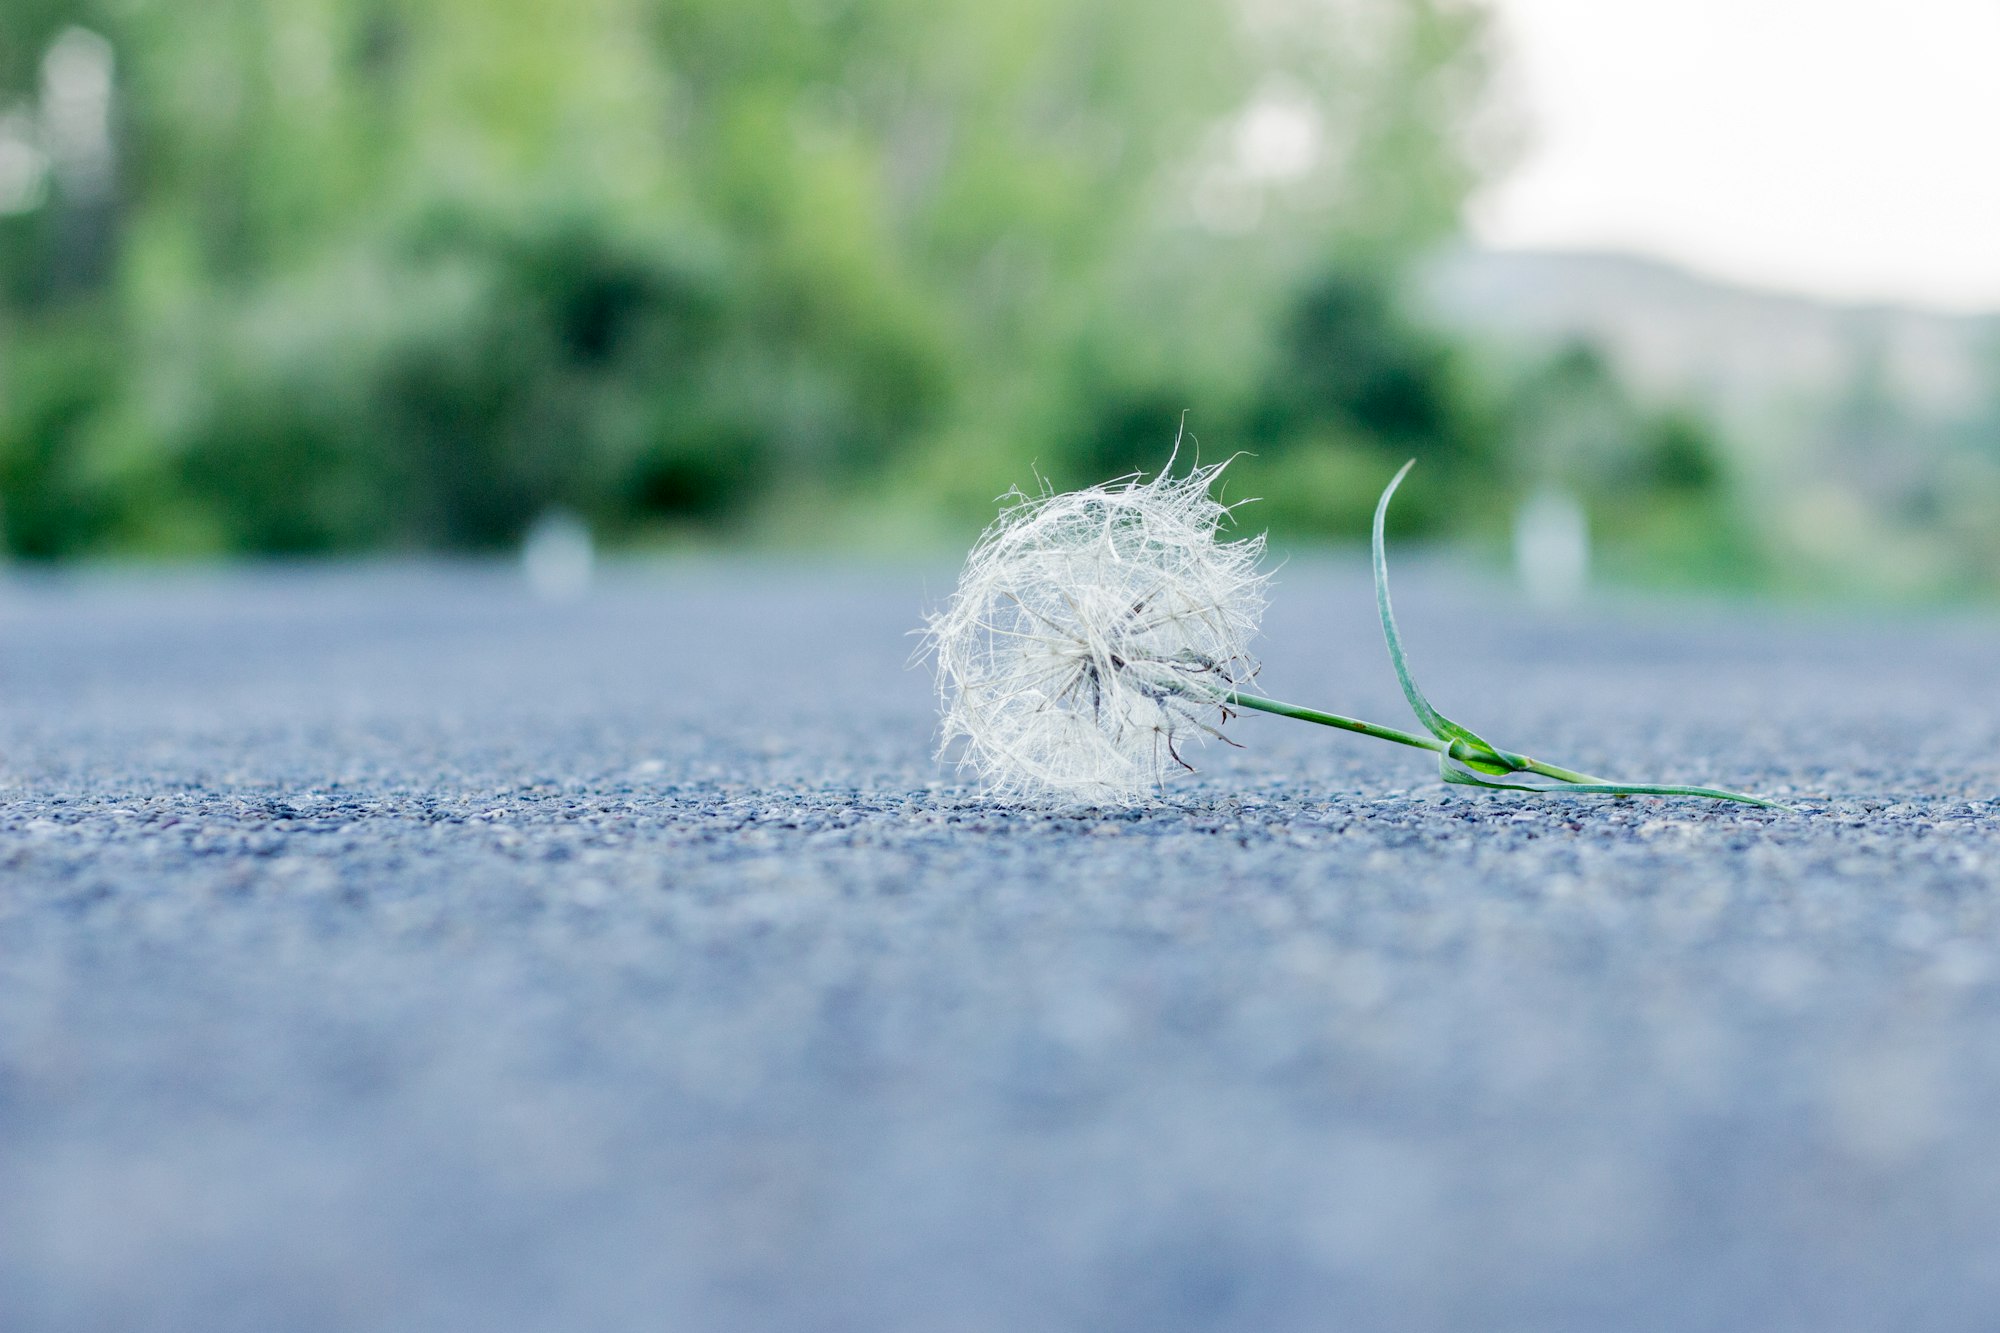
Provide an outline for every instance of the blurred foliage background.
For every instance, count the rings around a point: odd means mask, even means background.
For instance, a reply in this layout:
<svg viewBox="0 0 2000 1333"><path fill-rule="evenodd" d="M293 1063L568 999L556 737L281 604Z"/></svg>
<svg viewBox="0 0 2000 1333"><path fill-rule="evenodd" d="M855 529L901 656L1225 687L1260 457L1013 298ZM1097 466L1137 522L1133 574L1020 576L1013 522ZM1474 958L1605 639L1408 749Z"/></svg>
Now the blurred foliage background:
<svg viewBox="0 0 2000 1333"><path fill-rule="evenodd" d="M1761 512L1771 489L1711 417L1686 403L1635 393L1601 351L1585 343L1498 347L1431 317L1414 297L1422 267L1454 239L1467 193L1506 163L1515 135L1491 101L1488 17L1462 0L301 0L9 0L0 11L0 517L7 551L31 558L491 549L515 544L539 514L566 509L612 543L750 540L819 545L963 544L1011 484L1079 484L1164 462L1185 420L1205 458L1245 451L1229 482L1282 537L1358 535L1382 481L1405 456L1424 460L1399 514L1406 528L1499 539L1523 497L1555 485L1584 507L1613 567L1698 580L1758 581L1799 563Z"/></svg>

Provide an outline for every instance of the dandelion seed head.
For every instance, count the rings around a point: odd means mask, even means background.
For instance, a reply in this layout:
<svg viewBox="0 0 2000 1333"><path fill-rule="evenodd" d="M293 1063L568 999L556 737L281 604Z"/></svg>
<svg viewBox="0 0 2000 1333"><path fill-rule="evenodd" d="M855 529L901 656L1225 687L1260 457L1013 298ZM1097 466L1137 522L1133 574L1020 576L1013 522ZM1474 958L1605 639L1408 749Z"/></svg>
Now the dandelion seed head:
<svg viewBox="0 0 2000 1333"><path fill-rule="evenodd" d="M1263 536L1225 542L1219 532L1230 511L1209 492L1226 463L1197 468L1176 479L1168 468L1149 481L1133 478L1069 493L1016 494L972 550L952 600L926 626L941 698L943 743L1000 794L1028 798L1128 802L1142 798L1187 764L1185 747L1205 737L1222 738L1229 693L1251 681L1258 667L1247 651L1263 613L1268 576L1260 572Z"/></svg>

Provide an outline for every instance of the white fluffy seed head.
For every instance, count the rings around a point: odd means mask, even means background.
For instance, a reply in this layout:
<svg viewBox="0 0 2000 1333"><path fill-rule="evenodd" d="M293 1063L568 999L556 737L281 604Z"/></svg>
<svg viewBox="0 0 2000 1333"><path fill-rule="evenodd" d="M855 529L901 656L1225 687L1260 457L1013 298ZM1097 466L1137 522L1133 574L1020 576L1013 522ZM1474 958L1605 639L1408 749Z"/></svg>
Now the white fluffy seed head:
<svg viewBox="0 0 2000 1333"><path fill-rule="evenodd" d="M942 704L944 750L962 740L961 763L977 770L998 794L1035 799L1129 802L1144 797L1186 763L1182 752L1191 740L1214 735L1233 714L1223 701L1254 676L1258 667L1247 651L1264 609L1268 576L1259 572L1264 537L1223 542L1218 533L1230 510L1209 494L1223 463L1174 478L1166 470L1148 482L1133 478L1069 493L1028 496L1017 492L973 549L950 604L926 621Z"/></svg>

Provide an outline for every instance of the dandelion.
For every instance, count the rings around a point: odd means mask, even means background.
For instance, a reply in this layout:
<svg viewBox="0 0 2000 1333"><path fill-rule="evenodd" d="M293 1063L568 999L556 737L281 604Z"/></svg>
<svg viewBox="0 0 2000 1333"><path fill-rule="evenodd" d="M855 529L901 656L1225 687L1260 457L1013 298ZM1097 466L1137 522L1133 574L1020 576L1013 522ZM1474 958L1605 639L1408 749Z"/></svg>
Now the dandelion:
<svg viewBox="0 0 2000 1333"><path fill-rule="evenodd" d="M1224 538L1232 510L1210 494L1226 464L1198 467L1175 479L1170 464L1149 481L1136 476L1070 493L1013 494L974 547L953 597L925 625L926 645L935 662L946 751L962 741L961 762L979 772L997 795L1030 799L1129 802L1148 796L1179 770L1194 771L1185 753L1191 742L1212 738L1235 744L1223 728L1246 710L1306 721L1436 753L1444 781L1501 790L1625 796L1692 796L1780 808L1761 798L1715 788L1610 781L1500 748L1435 710L1410 673L1389 597L1384 527L1388 504L1410 465L1389 482L1374 512L1373 554L1378 613L1394 669L1426 735L1257 696L1247 691L1259 668L1249 651L1265 607L1264 537ZM1552 781L1504 781L1524 773Z"/></svg>
<svg viewBox="0 0 2000 1333"><path fill-rule="evenodd" d="M1212 465L1175 478L1166 470L1149 481L1132 478L1067 494L1018 494L972 551L956 594L927 624L942 696L945 741L965 740L965 761L1006 794L1126 801L1147 793L1177 768L1191 768L1183 752L1191 739L1218 737L1234 713L1227 700L1258 671L1248 650L1264 610L1263 537L1224 541L1220 532L1230 512L1209 493L1224 465Z"/></svg>

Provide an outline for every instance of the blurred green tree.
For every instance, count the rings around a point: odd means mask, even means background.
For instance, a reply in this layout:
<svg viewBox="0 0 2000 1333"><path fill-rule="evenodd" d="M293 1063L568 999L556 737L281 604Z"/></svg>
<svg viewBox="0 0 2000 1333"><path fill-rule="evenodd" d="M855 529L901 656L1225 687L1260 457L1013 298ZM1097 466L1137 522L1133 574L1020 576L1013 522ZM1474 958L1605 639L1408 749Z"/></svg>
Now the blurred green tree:
<svg viewBox="0 0 2000 1333"><path fill-rule="evenodd" d="M1404 265L1449 230L1486 154L1475 124L1483 65L1482 12L1454 0L1210 0L1165 7L1134 0L408 0L12 0L0 14L0 495L13 548L42 556L108 549L298 551L500 545L553 504L616 534L677 525L828 523L827 513L981 507L1032 463L1068 480L1162 462L1186 410L1204 430L1297 458L1410 448L1468 460L1477 454L1445 347L1397 321L1393 296Z"/></svg>

